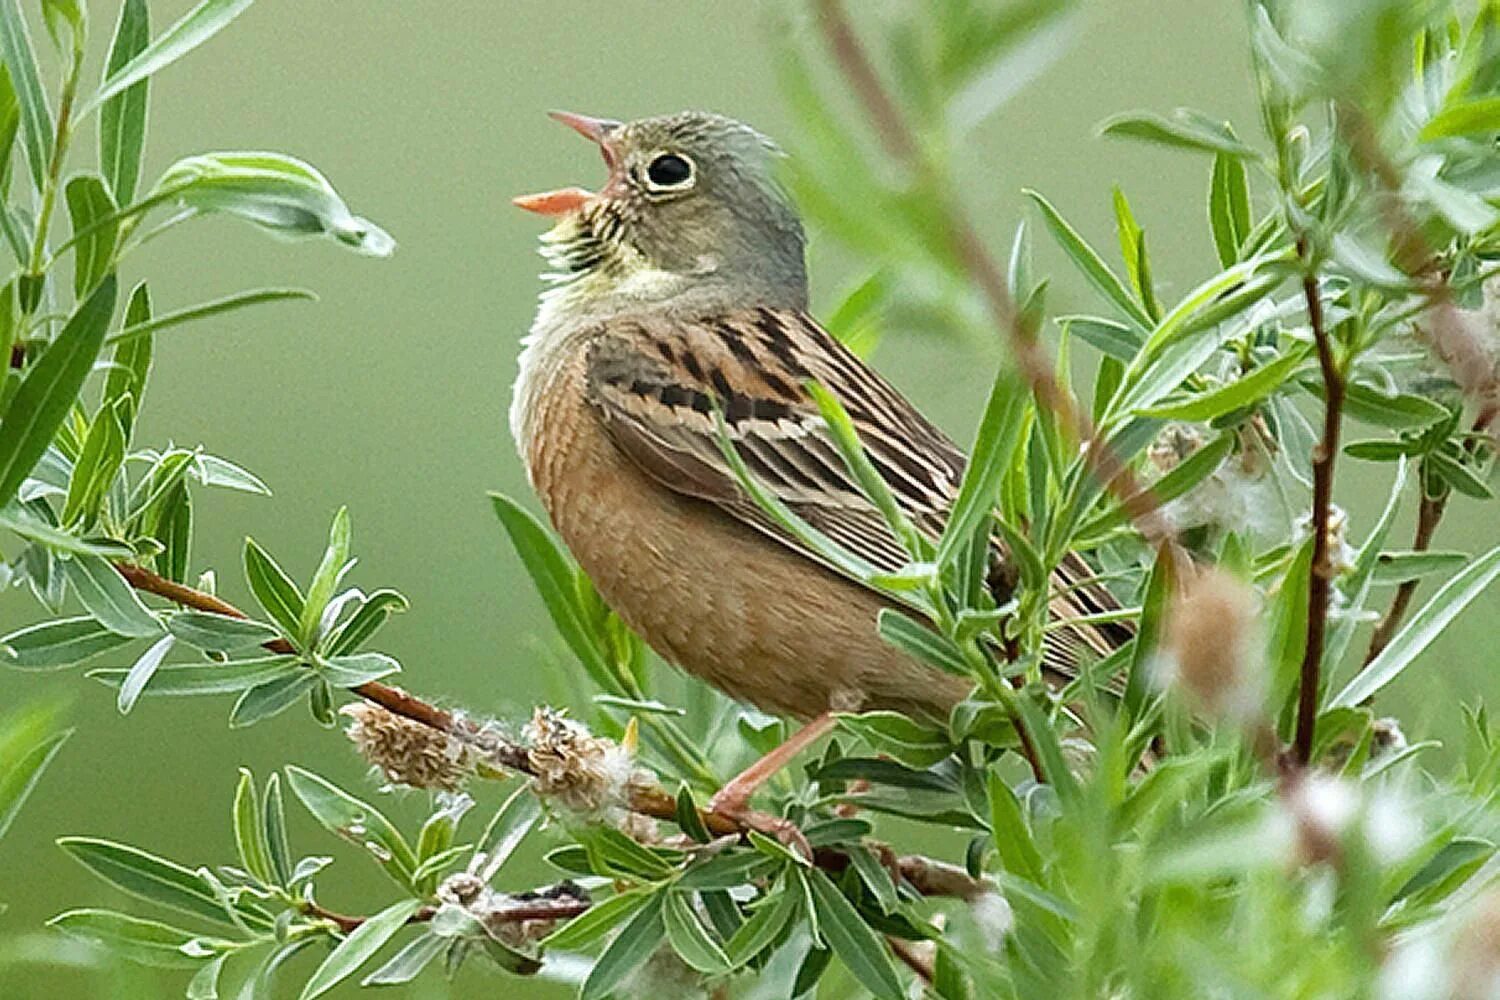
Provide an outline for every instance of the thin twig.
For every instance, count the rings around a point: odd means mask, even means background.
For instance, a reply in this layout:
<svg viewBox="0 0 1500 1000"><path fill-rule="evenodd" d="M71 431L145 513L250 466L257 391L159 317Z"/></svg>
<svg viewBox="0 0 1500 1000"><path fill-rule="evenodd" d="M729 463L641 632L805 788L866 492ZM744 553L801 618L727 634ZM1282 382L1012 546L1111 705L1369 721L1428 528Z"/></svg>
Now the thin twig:
<svg viewBox="0 0 1500 1000"><path fill-rule="evenodd" d="M298 904L298 909L306 915L331 922L336 925L342 934L349 934L365 923L368 918L343 914L326 908L311 900L305 900ZM423 906L407 919L408 924L421 923L431 921L437 910L430 906Z"/></svg>
<svg viewBox="0 0 1500 1000"><path fill-rule="evenodd" d="M1313 504L1312 515L1313 549L1308 591L1308 612L1305 648L1300 670L1297 723L1292 751L1294 763L1304 767L1310 762L1317 714L1321 667L1332 582L1338 571L1329 554L1329 535L1336 456L1338 452L1345 392L1345 378L1335 357L1331 338L1325 323L1319 282L1305 237L1298 241L1298 251L1308 268L1301 283L1325 389L1323 433L1313 452Z"/></svg>
<svg viewBox="0 0 1500 1000"><path fill-rule="evenodd" d="M1364 663L1368 664L1389 644L1400 626L1420 581L1416 577L1400 583L1394 595L1391 604L1373 632ZM1423 484L1418 486L1422 491L1417 523L1412 546L1413 551L1426 551L1430 546L1436 530L1445 512L1450 494L1446 491L1435 497L1428 495Z"/></svg>
<svg viewBox="0 0 1500 1000"><path fill-rule="evenodd" d="M348 690L398 716L427 727L480 751L487 762L527 776L535 776L528 749L521 744L499 743L468 720L450 713L398 688L376 682L368 682ZM898 858L898 871L921 895L950 896L971 899L989 889L987 883L972 878L962 869L917 854ZM243 611L219 597L170 580L140 566L119 562L114 566L133 588L164 598L185 607L241 619L249 618ZM676 797L658 784L632 782L629 788L629 810L659 820L675 822L678 816ZM700 811L700 820L713 836L746 835L752 830L735 817L712 811ZM813 861L836 874L848 866L849 858L840 852L819 849ZM263 644L268 651L284 654L295 654L295 649L281 638Z"/></svg>
<svg viewBox="0 0 1500 1000"><path fill-rule="evenodd" d="M1160 511L1161 503L1150 488L1140 483L1132 471L1096 433L1091 422L1056 378L1046 354L1024 322L1012 299L1002 272L962 208L941 183L926 184L933 193L932 206L961 265L982 294L995 325L1007 341L1019 367L1042 405L1053 411L1065 429L1083 443L1082 455L1099 481L1120 501L1122 508L1150 544L1165 548L1171 559L1173 531ZM867 114L887 152L926 182L936 181L936 173L904 115L884 87L838 0L820 0L820 25L833 56Z"/></svg>

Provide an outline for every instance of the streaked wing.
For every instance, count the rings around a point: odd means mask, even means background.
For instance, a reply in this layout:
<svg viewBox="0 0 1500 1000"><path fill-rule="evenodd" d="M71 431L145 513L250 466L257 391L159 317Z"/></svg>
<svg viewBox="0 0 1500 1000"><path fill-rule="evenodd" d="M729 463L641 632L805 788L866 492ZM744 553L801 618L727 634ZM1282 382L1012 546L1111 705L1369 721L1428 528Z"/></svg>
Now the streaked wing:
<svg viewBox="0 0 1500 1000"><path fill-rule="evenodd" d="M720 452L713 413L716 404L723 413L728 433L752 474L803 520L879 570L896 571L909 559L878 511L858 490L805 384L816 380L844 405L871 461L914 526L935 540L940 535L963 474L965 455L876 372L840 344L805 313L761 308L704 319L649 317L615 319L591 341L588 360L588 395L618 447L665 488L715 504L737 519L813 557L776 526L742 490ZM1085 562L1073 556L1057 571L1062 592L1053 601L1054 614L1068 619L1116 607L1102 587L1076 584L1091 573ZM1048 664L1064 670L1086 655L1105 656L1123 637L1088 626L1053 631L1049 640Z"/></svg>

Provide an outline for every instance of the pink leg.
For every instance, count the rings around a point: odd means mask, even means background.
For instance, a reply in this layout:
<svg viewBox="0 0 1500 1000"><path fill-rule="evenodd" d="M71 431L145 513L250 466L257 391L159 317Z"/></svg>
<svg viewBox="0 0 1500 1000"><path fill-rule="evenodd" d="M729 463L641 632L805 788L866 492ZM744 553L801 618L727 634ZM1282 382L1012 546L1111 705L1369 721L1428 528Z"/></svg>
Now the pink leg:
<svg viewBox="0 0 1500 1000"><path fill-rule="evenodd" d="M763 784L788 765L793 759L834 728L836 723L831 712L826 712L813 719L783 743L759 759L723 786L709 803L710 811L738 820L753 829L776 836L783 841L797 843L810 858L811 852L798 830L788 821L752 810L749 805L752 796Z"/></svg>

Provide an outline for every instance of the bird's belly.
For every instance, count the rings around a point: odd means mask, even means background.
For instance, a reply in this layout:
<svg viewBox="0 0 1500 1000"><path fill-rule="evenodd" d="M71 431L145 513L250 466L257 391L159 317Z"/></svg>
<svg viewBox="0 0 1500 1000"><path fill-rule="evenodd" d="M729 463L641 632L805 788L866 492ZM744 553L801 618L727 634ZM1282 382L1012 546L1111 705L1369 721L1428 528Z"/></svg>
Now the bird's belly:
<svg viewBox="0 0 1500 1000"><path fill-rule="evenodd" d="M963 681L927 668L882 642L876 632L876 616L883 603L873 595L702 502L671 493L646 477L618 451L582 397L581 382L561 375L539 405L537 433L525 446L532 480L558 532L609 605L663 657L734 696L766 710L806 718L828 710L893 709L940 719L969 688Z"/></svg>

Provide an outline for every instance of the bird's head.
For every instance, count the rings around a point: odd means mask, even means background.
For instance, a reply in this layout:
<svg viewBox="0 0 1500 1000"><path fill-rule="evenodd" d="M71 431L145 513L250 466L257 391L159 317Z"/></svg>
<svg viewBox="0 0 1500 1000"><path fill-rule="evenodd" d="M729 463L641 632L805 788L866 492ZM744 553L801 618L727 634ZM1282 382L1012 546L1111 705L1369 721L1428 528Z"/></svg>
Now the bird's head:
<svg viewBox="0 0 1500 1000"><path fill-rule="evenodd" d="M694 111L624 123L556 111L552 116L597 144L610 174L598 192L569 188L515 198L519 207L560 220L544 239L547 254L568 278L586 279L601 294L616 294L639 300L670 299L685 293L698 298L721 298L726 304L801 307L807 303L803 229L795 210L777 178L778 149L755 129L722 116Z"/></svg>

